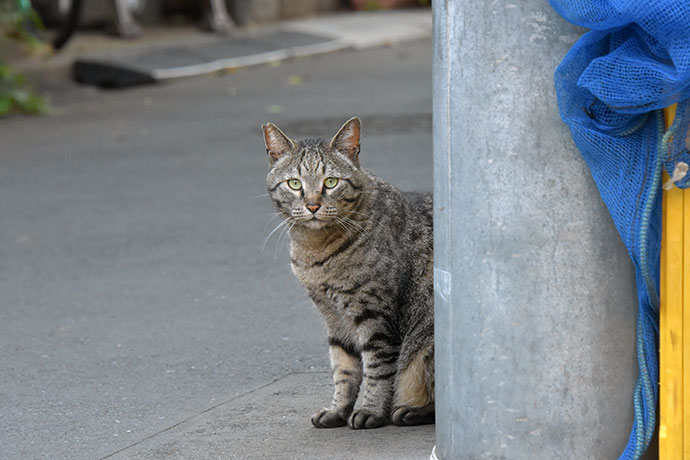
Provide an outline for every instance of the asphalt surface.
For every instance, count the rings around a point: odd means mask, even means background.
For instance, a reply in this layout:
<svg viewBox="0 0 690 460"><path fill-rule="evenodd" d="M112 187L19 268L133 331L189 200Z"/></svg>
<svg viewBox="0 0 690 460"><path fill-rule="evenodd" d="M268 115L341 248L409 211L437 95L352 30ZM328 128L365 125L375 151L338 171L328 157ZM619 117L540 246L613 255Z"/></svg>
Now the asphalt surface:
<svg viewBox="0 0 690 460"><path fill-rule="evenodd" d="M103 92L51 81L57 114L35 118L17 116L0 121L0 459L26 459L171 458L427 458L433 444L433 427L356 432L348 429L316 430L309 426L310 414L329 402L327 351L324 326L290 271L286 246L272 237L262 252L263 241L275 224L263 181L267 167L259 124L272 120L293 135L332 135L348 116L363 117L362 163L405 190L432 188L431 113L431 44L428 40L366 51L347 51L239 70L233 74L115 92ZM199 422L213 427L204 432Z"/></svg>

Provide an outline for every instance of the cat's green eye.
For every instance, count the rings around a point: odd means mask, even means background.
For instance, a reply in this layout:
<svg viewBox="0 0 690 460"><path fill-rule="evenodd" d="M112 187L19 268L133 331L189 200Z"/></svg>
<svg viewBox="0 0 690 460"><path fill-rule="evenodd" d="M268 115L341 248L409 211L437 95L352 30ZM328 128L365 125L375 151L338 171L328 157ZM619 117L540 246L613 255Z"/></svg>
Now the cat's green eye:
<svg viewBox="0 0 690 460"><path fill-rule="evenodd" d="M334 188L338 183L338 178L330 177L329 177L324 180L324 186L329 189Z"/></svg>
<svg viewBox="0 0 690 460"><path fill-rule="evenodd" d="M302 184L300 180L296 179L289 179L287 182L288 186L292 189L295 190L299 190L302 188Z"/></svg>

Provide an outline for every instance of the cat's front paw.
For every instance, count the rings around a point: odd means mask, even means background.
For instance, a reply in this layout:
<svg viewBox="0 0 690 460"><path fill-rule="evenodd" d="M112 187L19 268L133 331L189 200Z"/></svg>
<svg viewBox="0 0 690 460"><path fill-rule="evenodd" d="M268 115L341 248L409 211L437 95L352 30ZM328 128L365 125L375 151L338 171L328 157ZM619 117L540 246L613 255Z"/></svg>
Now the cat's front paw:
<svg viewBox="0 0 690 460"><path fill-rule="evenodd" d="M338 410L334 409L323 408L312 416L311 421L313 425L317 428L331 428L343 426L347 425L347 419Z"/></svg>
<svg viewBox="0 0 690 460"><path fill-rule="evenodd" d="M364 409L355 410L351 415L348 421L349 426L354 429L368 429L377 428L383 426L388 422L387 418Z"/></svg>

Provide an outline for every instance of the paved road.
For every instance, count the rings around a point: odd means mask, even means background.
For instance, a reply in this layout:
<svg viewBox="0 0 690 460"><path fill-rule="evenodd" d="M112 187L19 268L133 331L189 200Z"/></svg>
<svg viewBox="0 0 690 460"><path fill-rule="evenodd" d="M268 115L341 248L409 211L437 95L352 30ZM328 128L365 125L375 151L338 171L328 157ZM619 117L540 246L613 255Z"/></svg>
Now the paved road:
<svg viewBox="0 0 690 460"><path fill-rule="evenodd" d="M261 250L272 208L264 195L265 158L259 124L271 120L295 135L334 133L342 121L355 114L363 117L363 164L404 189L431 189L431 42L423 41L388 48L338 53L242 70L227 76L117 92L96 92L66 87L60 93L58 115L40 118L16 117L0 121L0 459L99 459L120 451L119 457L162 458L232 458L227 452L242 453L244 458L265 458L266 447L253 443L260 430L226 444L212 455L202 449L210 444L193 424L220 412L233 414L239 428L244 416L271 424L279 412L263 406L276 392L258 389L272 382L320 396L310 403L293 390L295 431L304 434L303 443L336 442L349 446L354 432L344 429L321 435L307 424L312 411L327 403L327 357L323 325L289 270L286 250L273 239ZM434 429L409 430L402 436L391 427L370 438L357 433L357 442L386 452L386 438L393 448L401 437L416 448L410 459L429 452ZM181 444L169 451L155 443L174 443L176 432L187 441L188 454ZM351 451L340 451L327 458L360 458ZM291 426L282 426L283 442L291 446ZM272 450L274 458L292 458L287 448ZM252 396L270 398L249 409ZM183 433L196 433L196 445Z"/></svg>

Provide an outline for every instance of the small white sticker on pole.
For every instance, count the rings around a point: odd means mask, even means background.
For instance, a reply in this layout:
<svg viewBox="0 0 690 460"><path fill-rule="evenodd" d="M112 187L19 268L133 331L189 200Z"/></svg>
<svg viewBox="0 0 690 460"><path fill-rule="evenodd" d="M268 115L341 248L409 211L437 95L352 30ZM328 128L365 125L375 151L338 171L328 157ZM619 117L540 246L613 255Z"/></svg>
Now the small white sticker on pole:
<svg viewBox="0 0 690 460"><path fill-rule="evenodd" d="M434 267L434 286L435 290L444 301L449 301L451 293L451 276L450 272Z"/></svg>

